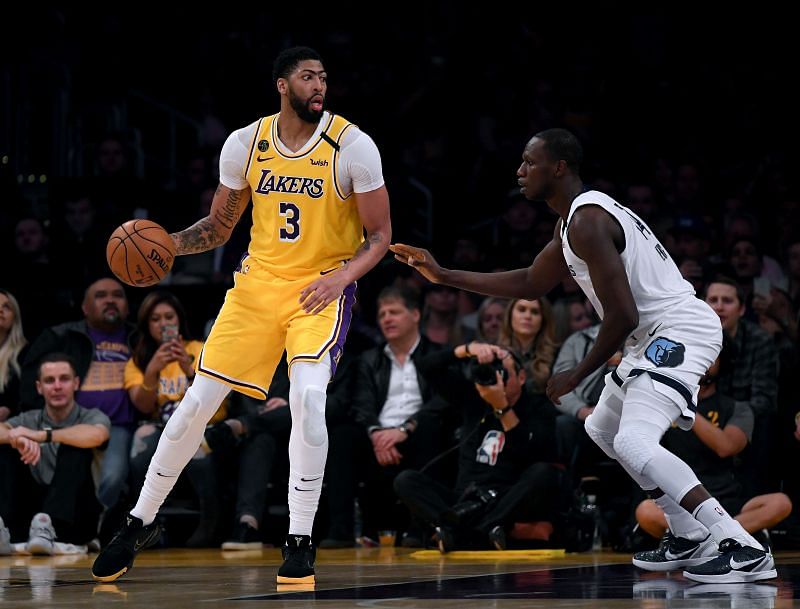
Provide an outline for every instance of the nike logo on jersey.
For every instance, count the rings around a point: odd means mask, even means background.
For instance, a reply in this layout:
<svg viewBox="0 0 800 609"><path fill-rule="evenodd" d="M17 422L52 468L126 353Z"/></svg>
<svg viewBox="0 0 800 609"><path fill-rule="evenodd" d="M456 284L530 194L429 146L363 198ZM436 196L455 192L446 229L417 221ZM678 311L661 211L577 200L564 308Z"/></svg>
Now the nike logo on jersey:
<svg viewBox="0 0 800 609"><path fill-rule="evenodd" d="M275 158L274 156L262 157L260 156L261 155L257 156L257 161L260 162L265 162L269 160L271 160Z"/></svg>
<svg viewBox="0 0 800 609"><path fill-rule="evenodd" d="M157 476L170 478L174 478L177 476L171 476L165 475L159 472L156 472Z"/></svg>
<svg viewBox="0 0 800 609"><path fill-rule="evenodd" d="M321 477L312 478L306 479L308 478L301 477L301 481L304 482L309 482L318 480L322 477L320 476Z"/></svg>
<svg viewBox="0 0 800 609"><path fill-rule="evenodd" d="M747 560L742 562L736 561L732 555L729 562L731 569L737 570L741 570L751 566L755 565L760 562L767 557L760 557L755 559Z"/></svg>
<svg viewBox="0 0 800 609"><path fill-rule="evenodd" d="M293 488L297 491L304 492L311 492L315 489L302 489L296 486Z"/></svg>
<svg viewBox="0 0 800 609"><path fill-rule="evenodd" d="M336 268L323 271L320 271L320 275L326 275L336 270L341 267L336 267Z"/></svg>
<svg viewBox="0 0 800 609"><path fill-rule="evenodd" d="M661 323L659 323L653 330L653 331L648 333L648 336L652 337L655 333L661 326L663 322Z"/></svg>

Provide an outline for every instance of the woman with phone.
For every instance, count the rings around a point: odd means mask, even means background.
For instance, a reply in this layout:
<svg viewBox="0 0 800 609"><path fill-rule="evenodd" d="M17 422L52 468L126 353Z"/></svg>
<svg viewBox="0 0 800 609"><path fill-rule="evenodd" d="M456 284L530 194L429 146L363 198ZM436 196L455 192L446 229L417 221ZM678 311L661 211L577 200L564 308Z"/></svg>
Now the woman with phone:
<svg viewBox="0 0 800 609"><path fill-rule="evenodd" d="M135 433L131 450L130 470L132 491L138 492L143 484L147 469L165 424L178 407L195 376L195 364L203 346L203 341L190 340L185 309L179 300L170 292L161 290L148 293L140 306L137 318L138 337L136 341L132 358L128 361L125 371L124 386L137 409L150 416L150 420L142 422ZM206 454L200 451L189 465L188 474L199 500L201 509L201 522L196 532L186 544L198 547L212 544L217 512L217 505L212 462L203 458ZM226 401L209 423L215 423L225 418Z"/></svg>

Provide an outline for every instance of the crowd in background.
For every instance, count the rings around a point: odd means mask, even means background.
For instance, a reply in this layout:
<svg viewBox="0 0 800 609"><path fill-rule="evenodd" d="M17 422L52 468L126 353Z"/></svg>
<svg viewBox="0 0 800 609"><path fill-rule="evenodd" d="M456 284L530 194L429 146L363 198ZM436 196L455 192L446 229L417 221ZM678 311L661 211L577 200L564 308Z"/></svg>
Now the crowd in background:
<svg viewBox="0 0 800 609"><path fill-rule="evenodd" d="M713 56L690 68L667 58L656 33L674 31L676 23L631 18L618 40L593 55L591 30L552 65L554 34L517 24L498 42L492 59L472 43L479 31L462 20L404 32L406 53L369 53L374 37L328 30L319 45L330 77L329 107L364 127L381 148L396 240L429 247L446 266L487 271L527 266L552 235L555 217L544 204L528 202L512 187L523 144L537 130L560 125L575 131L586 145L586 182L628 206L649 224L698 294L718 312L727 337L722 370L707 383L740 408L735 419L749 441L734 454L718 454L732 473L723 489L746 499L784 493L786 498L758 528L775 526L800 495L795 463L800 447L800 391L791 371L799 369L797 324L800 307L800 194L793 185L791 152L777 135L786 108L761 106L751 89L710 107L703 93L728 90L744 76L754 76L756 55L711 71ZM80 129L71 154L82 162L56 164L43 147L2 165L0 221L0 421L34 425L24 414L48 406L42 357L62 356L82 384L75 392L77 405L104 413L107 436L74 441L101 457L91 478L97 503L94 528L69 513L51 514L59 539L81 544L107 541L111 524L136 496L160 431L194 376L193 363L250 235L247 214L223 248L178 259L168 277L153 289L132 289L110 279L104 247L112 228L131 217L147 217L175 231L207 214L216 184L218 151L228 132L275 110L262 59L288 42L268 20L247 26L229 23L230 34L214 55L198 51L172 87L154 66L161 56L140 46L136 73L122 75L115 65L128 65L130 50L121 42L137 25L108 14L83 20L68 12L42 24L61 35L41 38L58 56L72 83L21 83L47 101L59 85L74 102L69 112ZM507 302L428 284L418 274L388 258L360 282L359 304L335 381L329 389L327 421L331 442L325 493L314 535L330 548L376 539L379 530L401 530L398 542L414 547L434 542L446 550L462 544L565 543L573 494L597 478L604 479L605 540L629 544L640 497L630 501L626 479L587 442L582 430L613 360L554 407L542 394L549 375L574 365L593 344L599 319L571 279L540 300ZM288 380L279 366L265 404L233 394L218 412L171 502L190 507L198 518L176 544L238 548L275 540L268 524L285 498ZM465 360L467 351L495 346L514 352L505 390L524 414L512 428L485 416L493 398L478 391ZM168 172L158 122L130 112L125 121L100 119L130 105L129 81L143 82L144 93L193 117L198 129L180 140L176 166ZM0 441L5 472L0 514L15 539L27 538L36 501L20 504L18 450ZM221 96L200 73L231 82L259 80L250 98ZM17 172L50 172L46 187L16 179ZM19 68L41 65L42 50L28 49ZM34 138L53 139L46 122L31 126ZM76 476L76 497L86 498L86 477ZM759 74L761 94L775 84L769 75ZM619 74L601 69L605 62L618 60ZM692 36L677 57L691 57ZM97 72L109 76L100 84L88 76ZM435 486L440 492L433 498L419 493ZM401 38L399 23L386 37ZM696 94L688 111L685 90ZM639 63L619 60L633 52ZM53 483L33 475L38 487ZM741 423L746 408L753 420Z"/></svg>

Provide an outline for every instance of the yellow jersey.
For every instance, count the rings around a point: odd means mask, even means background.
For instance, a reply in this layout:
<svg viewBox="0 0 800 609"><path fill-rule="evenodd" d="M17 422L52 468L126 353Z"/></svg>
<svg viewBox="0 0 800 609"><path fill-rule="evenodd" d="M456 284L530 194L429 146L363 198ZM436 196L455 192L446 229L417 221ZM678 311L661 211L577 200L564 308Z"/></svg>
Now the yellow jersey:
<svg viewBox="0 0 800 609"><path fill-rule="evenodd" d="M278 113L261 119L257 125L244 174L251 188L253 205L253 223L248 254L278 276L287 279L297 279L338 267L352 256L363 241L363 229L353 195L343 196L341 187L337 181L337 163L342 137L353 125L342 117L330 114L323 118L326 122L316 141L305 151L297 154L285 153L276 145Z"/></svg>

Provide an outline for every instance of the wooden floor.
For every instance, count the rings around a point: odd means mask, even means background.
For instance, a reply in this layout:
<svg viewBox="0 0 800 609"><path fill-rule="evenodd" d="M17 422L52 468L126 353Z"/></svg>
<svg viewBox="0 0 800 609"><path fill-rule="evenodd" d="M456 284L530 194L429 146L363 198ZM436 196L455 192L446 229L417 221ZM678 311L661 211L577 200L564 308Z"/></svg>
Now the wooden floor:
<svg viewBox="0 0 800 609"><path fill-rule="evenodd" d="M0 607L104 607L120 603L135 607L179 609L185 607L318 607L455 608L546 607L551 609L580 608L683 608L694 607L751 609L800 606L800 553L776 553L779 579L760 584L700 585L685 580L679 573L663 574L641 572L630 564L630 556L604 552L538 557L531 555L487 553L463 557L395 548L319 551L316 569L317 584L312 590L299 587L278 588L274 577L281 558L277 549L249 552L223 552L216 550L152 550L141 553L133 570L113 584L95 584L88 573L94 556L28 557L0 557Z"/></svg>

